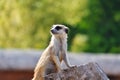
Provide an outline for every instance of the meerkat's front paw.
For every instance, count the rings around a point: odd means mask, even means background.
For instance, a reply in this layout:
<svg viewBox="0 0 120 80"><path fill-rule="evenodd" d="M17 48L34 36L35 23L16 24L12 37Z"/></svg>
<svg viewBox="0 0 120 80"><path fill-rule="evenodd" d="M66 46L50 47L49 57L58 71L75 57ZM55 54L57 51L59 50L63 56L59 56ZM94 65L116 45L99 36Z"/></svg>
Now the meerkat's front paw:
<svg viewBox="0 0 120 80"><path fill-rule="evenodd" d="M73 68L77 67L77 65L71 65L71 68Z"/></svg>

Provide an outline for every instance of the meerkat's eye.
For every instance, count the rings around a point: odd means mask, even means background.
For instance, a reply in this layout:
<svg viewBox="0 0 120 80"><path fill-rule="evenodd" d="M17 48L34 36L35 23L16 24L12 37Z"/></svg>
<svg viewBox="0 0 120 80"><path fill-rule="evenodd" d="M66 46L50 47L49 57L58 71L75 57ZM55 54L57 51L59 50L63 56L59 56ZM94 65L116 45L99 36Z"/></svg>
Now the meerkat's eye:
<svg viewBox="0 0 120 80"><path fill-rule="evenodd" d="M58 30L62 29L62 27L58 26L56 26L55 29Z"/></svg>
<svg viewBox="0 0 120 80"><path fill-rule="evenodd" d="M68 28L67 29L66 27L65 32L68 33Z"/></svg>

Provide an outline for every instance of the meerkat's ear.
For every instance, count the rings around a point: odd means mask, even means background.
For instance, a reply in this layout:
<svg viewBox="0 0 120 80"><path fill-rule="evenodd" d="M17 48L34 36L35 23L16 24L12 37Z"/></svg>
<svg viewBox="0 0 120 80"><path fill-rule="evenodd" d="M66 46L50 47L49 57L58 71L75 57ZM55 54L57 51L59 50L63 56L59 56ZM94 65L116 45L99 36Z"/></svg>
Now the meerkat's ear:
<svg viewBox="0 0 120 80"><path fill-rule="evenodd" d="M65 28L65 32L68 33L69 32L69 28Z"/></svg>

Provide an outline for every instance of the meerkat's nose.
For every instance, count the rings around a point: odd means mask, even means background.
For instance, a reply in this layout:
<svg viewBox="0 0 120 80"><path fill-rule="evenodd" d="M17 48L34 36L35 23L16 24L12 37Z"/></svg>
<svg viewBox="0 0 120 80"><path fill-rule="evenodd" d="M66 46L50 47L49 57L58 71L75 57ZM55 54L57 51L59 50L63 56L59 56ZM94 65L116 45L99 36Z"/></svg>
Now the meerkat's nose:
<svg viewBox="0 0 120 80"><path fill-rule="evenodd" d="M53 29L49 30L52 32L53 32Z"/></svg>
<svg viewBox="0 0 120 80"><path fill-rule="evenodd" d="M54 31L52 28L51 30L52 34Z"/></svg>

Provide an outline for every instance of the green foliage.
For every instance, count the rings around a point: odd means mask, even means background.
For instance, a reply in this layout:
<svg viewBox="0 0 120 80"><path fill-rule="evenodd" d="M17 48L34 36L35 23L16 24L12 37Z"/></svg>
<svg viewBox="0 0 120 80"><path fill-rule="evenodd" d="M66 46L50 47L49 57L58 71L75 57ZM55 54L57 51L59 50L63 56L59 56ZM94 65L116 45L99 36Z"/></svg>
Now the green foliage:
<svg viewBox="0 0 120 80"><path fill-rule="evenodd" d="M50 35L49 34L49 30L51 26L52 25L58 23L62 24L63 23L68 23L72 24L72 25L77 23L82 16L84 15L82 10L84 9L87 2L86 0L82 1L76 0L77 1L69 0L56 0L58 1L52 0L10 0L0 0L0 38L0 47L3 48L36 48L43 49L47 45L46 42L47 42L48 44ZM75 15L79 15L80 13L80 16L79 17Z"/></svg>
<svg viewBox="0 0 120 80"><path fill-rule="evenodd" d="M93 1L85 0L56 0L58 1L52 0L0 0L0 48L34 48L41 49L45 48L48 44L50 37L49 30L52 24L64 24L68 26L69 26L70 30L68 41L68 49L71 51L75 51L80 52L78 51L93 52L107 52L120 53L120 36L119 38L120 30L120 4L119 6L120 2L119 0L91 0Z"/></svg>
<svg viewBox="0 0 120 80"><path fill-rule="evenodd" d="M89 4L89 15L85 17L84 16L83 22L80 22L83 27L83 28L87 26L90 26L86 28L86 32L88 35L89 40L88 41L88 45L85 50L85 51L90 52L104 52L108 53L106 52L119 53L120 51L120 25L119 21L120 23L120 19L119 15L120 17L119 11L120 13L119 5L120 1L116 0L93 0L93 2L90 1Z"/></svg>
<svg viewBox="0 0 120 80"><path fill-rule="evenodd" d="M71 50L74 51L79 52L85 50L87 43L86 45L87 41L87 36L82 34L77 34L72 42Z"/></svg>

